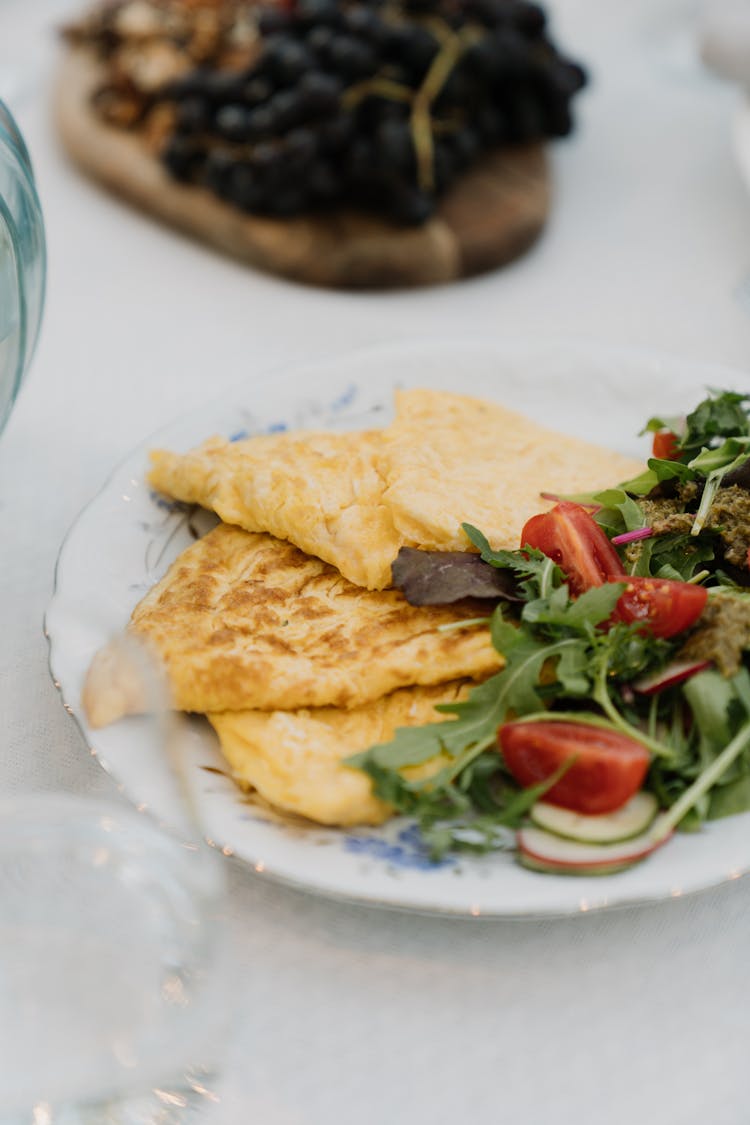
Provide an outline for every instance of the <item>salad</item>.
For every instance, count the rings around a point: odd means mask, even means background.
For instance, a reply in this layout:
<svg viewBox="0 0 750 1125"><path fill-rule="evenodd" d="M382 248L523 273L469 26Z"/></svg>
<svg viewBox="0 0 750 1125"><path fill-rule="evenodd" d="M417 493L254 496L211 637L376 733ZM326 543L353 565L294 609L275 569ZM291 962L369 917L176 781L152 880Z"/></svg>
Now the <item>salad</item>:
<svg viewBox="0 0 750 1125"><path fill-rule="evenodd" d="M517 550L493 550L481 530L465 524L464 530L478 553L456 553L436 567L432 553L403 548L393 568L394 584L417 604L437 604L474 594L488 610L471 621L489 625L493 643L504 658L503 670L473 689L466 701L439 706L446 719L426 726L399 729L393 739L347 759L349 765L366 771L377 795L417 820L424 842L436 860L450 850L488 851L515 845L520 862L536 870L558 873L610 873L628 868L665 843L674 831L698 831L706 821L750 810L750 395L715 391L684 418L651 418L642 432L653 432L653 455L641 476L597 494L557 497L554 508L527 521Z"/></svg>

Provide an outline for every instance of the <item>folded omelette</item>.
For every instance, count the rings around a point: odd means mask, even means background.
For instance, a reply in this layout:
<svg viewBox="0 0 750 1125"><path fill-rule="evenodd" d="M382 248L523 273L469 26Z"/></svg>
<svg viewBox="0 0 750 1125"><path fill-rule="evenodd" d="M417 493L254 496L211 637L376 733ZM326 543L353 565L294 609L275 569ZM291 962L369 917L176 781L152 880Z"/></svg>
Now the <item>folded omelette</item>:
<svg viewBox="0 0 750 1125"><path fill-rule="evenodd" d="M134 609L129 629L157 654L165 668L175 708L200 713L255 709L267 711L327 706L349 708L378 699L402 686L438 684L459 677L485 678L501 665L486 628L467 627L441 631L440 627L477 615L476 602L444 607L412 607L398 590L368 591L347 581L331 566L274 537L222 524L180 554L163 578ZM84 686L83 703L91 726L102 726L147 705L129 670L123 666L116 644L96 654Z"/></svg>
<svg viewBox="0 0 750 1125"><path fill-rule="evenodd" d="M382 698L348 710L332 707L306 710L209 714L208 718L215 729L233 777L242 788L255 790L275 808L301 815L324 825L380 824L392 814L391 807L372 794L370 778L360 770L342 764L347 756L392 739L397 728L444 720L445 716L435 710L435 705L464 698L469 687L464 681L433 686L402 688ZM435 762L418 768L420 775L435 768ZM410 776L416 776L416 768L411 768Z"/></svg>
<svg viewBox="0 0 750 1125"><path fill-rule="evenodd" d="M390 563L402 545L383 497L383 482L378 468L379 430L342 433L284 432L231 442L215 436L184 456L157 449L151 453L152 468L149 479L154 487L169 496L213 510L226 523L235 524L251 532L268 532L335 566L349 581L372 590L390 585Z"/></svg>
<svg viewBox="0 0 750 1125"><path fill-rule="evenodd" d="M547 507L540 492L571 493L606 487L641 470L640 464L589 443L557 434L503 407L466 396L426 390L397 391L395 419L386 429L343 433L303 432L262 435L234 443L215 436L185 455L157 449L152 455L151 483L166 495L214 510L224 522L185 551L133 612L129 630L161 658L176 708L208 715L234 779L278 809L331 825L378 824L392 813L372 792L368 776L343 764L347 756L392 738L398 726L420 725L439 718L434 705L464 697L472 681L482 680L502 666L485 627L461 627L456 623L487 611L468 602L446 607L413 607L391 585L391 565L402 545L433 550L467 550L462 521L479 527L495 547L517 548L525 520ZM99 726L146 707L142 688L113 644L95 656L84 687L84 706L91 725Z"/></svg>
<svg viewBox="0 0 750 1125"><path fill-rule="evenodd" d="M584 441L557 433L497 404L449 392L414 389L396 392L395 420L383 430L340 433L280 433L231 442L216 437L184 455L161 450L152 452L151 485L169 496L212 509L224 520L254 532L266 531L335 566L352 583L370 589L384 589L391 584L391 565L401 546L440 550L465 550L470 547L460 525L468 521L481 529L495 548L517 548L525 520L551 505L540 498L541 492L574 493L607 487L642 470L640 463Z"/></svg>

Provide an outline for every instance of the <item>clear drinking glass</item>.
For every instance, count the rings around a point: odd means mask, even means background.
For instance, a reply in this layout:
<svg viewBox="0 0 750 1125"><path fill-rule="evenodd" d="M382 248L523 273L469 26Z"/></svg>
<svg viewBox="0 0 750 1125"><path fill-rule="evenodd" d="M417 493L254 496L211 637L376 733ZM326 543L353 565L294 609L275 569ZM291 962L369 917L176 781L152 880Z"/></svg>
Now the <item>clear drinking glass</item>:
<svg viewBox="0 0 750 1125"><path fill-rule="evenodd" d="M0 803L0 1123L12 1125L151 1125L203 1120L214 1096L213 1082L224 1039L229 997L225 949L226 919L221 916L223 884L216 855L164 833L144 815L122 806L68 796L46 794Z"/></svg>
<svg viewBox="0 0 750 1125"><path fill-rule="evenodd" d="M138 722L156 724L165 761L174 771L176 814L170 827L121 802L88 799L70 794L29 794L0 800L0 1125L171 1125L210 1122L216 1102L215 1085L232 1013L225 859L204 842L179 774L180 722L165 706L164 682L140 649L122 640L122 672L129 680L145 674L151 714Z"/></svg>
<svg viewBox="0 0 750 1125"><path fill-rule="evenodd" d="M46 273L46 254L43 219L28 151L17 125L6 106L0 100L0 433L4 426L32 357L39 331L43 309Z"/></svg>

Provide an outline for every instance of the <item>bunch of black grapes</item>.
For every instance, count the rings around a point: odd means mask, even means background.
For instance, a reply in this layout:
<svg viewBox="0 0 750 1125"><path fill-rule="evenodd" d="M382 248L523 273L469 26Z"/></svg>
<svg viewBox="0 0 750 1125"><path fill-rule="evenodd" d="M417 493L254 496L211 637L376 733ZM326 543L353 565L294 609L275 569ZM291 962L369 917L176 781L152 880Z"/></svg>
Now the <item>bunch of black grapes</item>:
<svg viewBox="0 0 750 1125"><path fill-rule="evenodd" d="M208 187L222 199L247 212L283 217L349 205L407 224L421 224L432 214L440 197L482 153L505 146L567 135L572 126L569 103L586 79L580 66L562 56L548 39L543 8L523 0L343 0L295 0L290 5L261 11L259 18L263 47L257 63L242 73L198 69L167 89L164 96L176 104L176 127L163 151L163 160L175 179Z"/></svg>

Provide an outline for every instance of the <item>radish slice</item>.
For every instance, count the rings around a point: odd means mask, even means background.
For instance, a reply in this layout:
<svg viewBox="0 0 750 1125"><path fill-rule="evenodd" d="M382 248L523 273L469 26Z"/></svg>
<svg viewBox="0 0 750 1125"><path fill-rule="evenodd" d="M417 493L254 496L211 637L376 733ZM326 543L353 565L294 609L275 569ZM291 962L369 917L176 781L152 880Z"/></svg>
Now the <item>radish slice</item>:
<svg viewBox="0 0 750 1125"><path fill-rule="evenodd" d="M664 843L671 833L663 839L655 839L661 817L657 816L649 830L627 841L607 844L584 843L562 838L535 826L522 827L516 834L520 861L526 866L548 873L589 875L600 874L611 874L625 869L648 856Z"/></svg>
<svg viewBox="0 0 750 1125"><path fill-rule="evenodd" d="M658 811L658 802L652 793L638 792L620 808L608 814L592 815L581 814L541 800L533 805L530 811L531 820L538 826L557 836L585 843L608 844L632 839L645 831L654 820Z"/></svg>
<svg viewBox="0 0 750 1125"><path fill-rule="evenodd" d="M712 666L710 660L701 661L674 661L658 672L641 678L631 684L633 689L641 694L650 695L683 682Z"/></svg>

